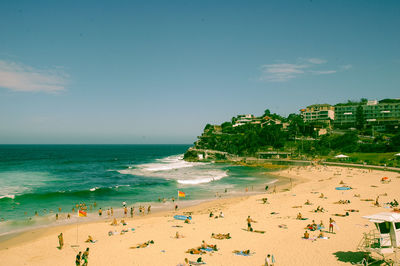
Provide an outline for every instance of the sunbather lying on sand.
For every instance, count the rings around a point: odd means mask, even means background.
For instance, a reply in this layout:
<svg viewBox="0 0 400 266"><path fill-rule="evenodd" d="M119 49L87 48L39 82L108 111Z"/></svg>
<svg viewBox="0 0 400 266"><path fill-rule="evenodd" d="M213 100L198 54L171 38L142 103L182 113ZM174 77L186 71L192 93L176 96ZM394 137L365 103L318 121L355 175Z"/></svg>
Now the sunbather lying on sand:
<svg viewBox="0 0 400 266"><path fill-rule="evenodd" d="M332 214L335 216L344 217L349 216L349 214L347 211L346 214Z"/></svg>
<svg viewBox="0 0 400 266"><path fill-rule="evenodd" d="M351 212L359 212L359 210L353 209L347 209L344 211Z"/></svg>
<svg viewBox="0 0 400 266"><path fill-rule="evenodd" d="M136 246L130 247L130 249L144 248L148 246L150 245L148 244L154 244L154 241L153 240L149 240L149 241L139 244Z"/></svg>
<svg viewBox="0 0 400 266"><path fill-rule="evenodd" d="M336 204L347 204L351 203L350 200L340 200L336 202L333 203Z"/></svg>
<svg viewBox="0 0 400 266"><path fill-rule="evenodd" d="M238 250L234 250L233 253L238 254L250 255L250 250L244 250L242 251Z"/></svg>
<svg viewBox="0 0 400 266"><path fill-rule="evenodd" d="M186 253L193 254L204 254L205 252L201 250L199 249L201 248L190 248L192 249L188 249L186 252Z"/></svg>
<svg viewBox="0 0 400 266"><path fill-rule="evenodd" d="M203 240L201 245L201 249L205 249L210 248L216 251L218 250L217 247L217 245L208 244Z"/></svg>
<svg viewBox="0 0 400 266"><path fill-rule="evenodd" d="M224 234L219 234L221 233L216 234L212 233L211 238L222 240L223 239L228 239L232 238L230 237L230 233Z"/></svg>

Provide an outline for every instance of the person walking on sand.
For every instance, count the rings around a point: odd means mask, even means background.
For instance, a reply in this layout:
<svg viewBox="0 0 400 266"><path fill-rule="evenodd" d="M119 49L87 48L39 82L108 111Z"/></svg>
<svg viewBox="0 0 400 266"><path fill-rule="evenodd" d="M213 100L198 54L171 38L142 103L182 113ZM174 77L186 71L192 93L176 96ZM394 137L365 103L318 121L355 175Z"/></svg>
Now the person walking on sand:
<svg viewBox="0 0 400 266"><path fill-rule="evenodd" d="M77 254L75 264L76 262L76 266L80 266L81 264L81 256L82 252L81 251Z"/></svg>
<svg viewBox="0 0 400 266"><path fill-rule="evenodd" d="M64 244L63 235L61 232L58 236L59 244L59 249L61 250L62 249Z"/></svg>
<svg viewBox="0 0 400 266"><path fill-rule="evenodd" d="M253 231L253 229L251 225L252 222L256 223L255 222L257 221L252 220L249 215L247 219L246 218L247 222L247 227L248 225L247 230L248 231Z"/></svg>
<svg viewBox="0 0 400 266"><path fill-rule="evenodd" d="M82 256L83 263L82 266L87 266L88 264L89 248L86 248L86 249Z"/></svg>
<svg viewBox="0 0 400 266"><path fill-rule="evenodd" d="M265 260L265 262L264 266L273 266L275 261L273 255L271 257L271 254L268 254Z"/></svg>
<svg viewBox="0 0 400 266"><path fill-rule="evenodd" d="M149 205L147 211L148 214L150 214L151 210L151 205Z"/></svg>
<svg viewBox="0 0 400 266"><path fill-rule="evenodd" d="M134 212L133 206L132 208L131 206L130 211L131 218L133 218Z"/></svg>
<svg viewBox="0 0 400 266"><path fill-rule="evenodd" d="M329 220L329 232L331 233L335 232L333 230L333 225L335 221L331 218Z"/></svg>

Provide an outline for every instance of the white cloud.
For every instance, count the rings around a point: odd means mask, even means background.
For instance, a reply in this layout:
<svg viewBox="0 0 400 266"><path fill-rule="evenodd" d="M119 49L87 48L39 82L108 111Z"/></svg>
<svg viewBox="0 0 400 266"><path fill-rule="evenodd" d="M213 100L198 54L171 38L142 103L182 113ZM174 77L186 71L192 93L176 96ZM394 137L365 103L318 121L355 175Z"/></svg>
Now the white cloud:
<svg viewBox="0 0 400 266"><path fill-rule="evenodd" d="M261 80L274 81L286 81L294 78L298 76L299 75L304 74L304 69L308 67L307 65L301 64L289 64L284 63L280 64L275 64L265 65L261 66L262 74L260 78Z"/></svg>
<svg viewBox="0 0 400 266"><path fill-rule="evenodd" d="M298 77L312 74L313 75L327 75L336 73L341 70L341 71L345 71L351 68L351 65L347 65L332 67L331 65L331 69L325 70L323 64L327 64L326 60L318 58L298 58L296 63L286 63L266 64L261 66L261 74L259 80L263 81L276 82L284 82Z"/></svg>
<svg viewBox="0 0 400 266"><path fill-rule="evenodd" d="M0 60L0 87L9 89L14 91L31 92L41 92L54 93L65 90L65 84L66 86L68 75L58 68L54 70L44 70L36 69L32 67L19 63L4 60Z"/></svg>
<svg viewBox="0 0 400 266"><path fill-rule="evenodd" d="M343 70L348 70L352 68L352 65L350 64L346 64L348 65L342 65L341 68Z"/></svg>
<svg viewBox="0 0 400 266"><path fill-rule="evenodd" d="M323 64L327 62L326 60L317 58L311 58L307 59L308 62L314 64Z"/></svg>
<svg viewBox="0 0 400 266"><path fill-rule="evenodd" d="M337 72L336 70L320 70L318 71L310 70L310 74L311 73L319 75L329 74L333 74Z"/></svg>

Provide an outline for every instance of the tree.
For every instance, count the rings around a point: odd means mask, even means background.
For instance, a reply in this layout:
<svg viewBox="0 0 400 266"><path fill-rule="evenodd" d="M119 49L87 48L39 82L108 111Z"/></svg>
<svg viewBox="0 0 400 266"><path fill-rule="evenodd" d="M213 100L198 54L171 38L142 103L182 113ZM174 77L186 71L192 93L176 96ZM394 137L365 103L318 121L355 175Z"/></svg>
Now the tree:
<svg viewBox="0 0 400 266"><path fill-rule="evenodd" d="M362 106L361 104L359 105L358 106L356 110L356 127L359 131L360 130L364 128L364 115Z"/></svg>
<svg viewBox="0 0 400 266"><path fill-rule="evenodd" d="M264 118L266 116L270 116L271 114L269 109L266 109L264 112L264 116L263 114Z"/></svg>

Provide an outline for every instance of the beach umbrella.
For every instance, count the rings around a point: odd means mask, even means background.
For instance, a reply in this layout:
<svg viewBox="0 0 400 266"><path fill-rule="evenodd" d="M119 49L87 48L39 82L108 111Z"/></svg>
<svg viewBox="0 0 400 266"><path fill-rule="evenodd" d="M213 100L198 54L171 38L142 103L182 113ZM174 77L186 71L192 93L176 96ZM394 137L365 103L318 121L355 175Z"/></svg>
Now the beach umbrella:
<svg viewBox="0 0 400 266"><path fill-rule="evenodd" d="M342 154L338 154L340 155L335 156L335 158L348 158L349 156Z"/></svg>

